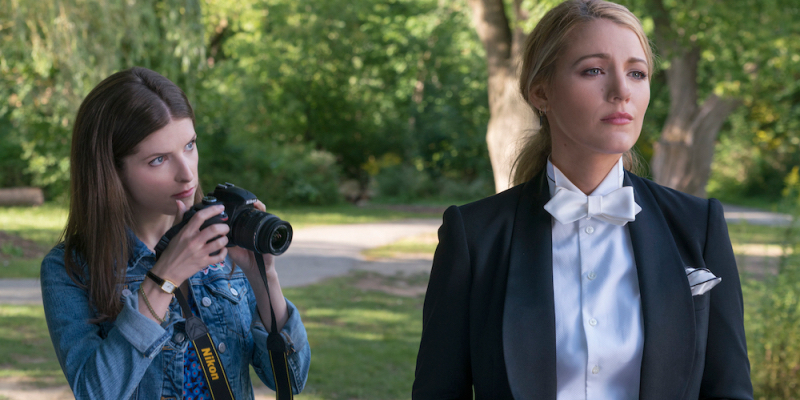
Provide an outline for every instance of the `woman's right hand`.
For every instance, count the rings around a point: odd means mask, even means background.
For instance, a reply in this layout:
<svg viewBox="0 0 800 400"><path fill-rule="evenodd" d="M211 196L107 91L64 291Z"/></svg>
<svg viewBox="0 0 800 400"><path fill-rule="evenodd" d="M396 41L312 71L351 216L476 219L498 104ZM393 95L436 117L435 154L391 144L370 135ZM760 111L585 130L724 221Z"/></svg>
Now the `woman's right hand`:
<svg viewBox="0 0 800 400"><path fill-rule="evenodd" d="M153 267L152 272L163 279L167 279L179 285L206 266L222 262L228 253L225 246L228 242L227 234L230 229L227 224L212 224L201 230L199 229L206 220L223 212L225 206L217 205L202 209L192 216L185 226L173 237L159 259ZM186 205L180 201L176 201L178 209L175 221L183 221L183 215L187 209ZM210 254L220 251L215 256Z"/></svg>

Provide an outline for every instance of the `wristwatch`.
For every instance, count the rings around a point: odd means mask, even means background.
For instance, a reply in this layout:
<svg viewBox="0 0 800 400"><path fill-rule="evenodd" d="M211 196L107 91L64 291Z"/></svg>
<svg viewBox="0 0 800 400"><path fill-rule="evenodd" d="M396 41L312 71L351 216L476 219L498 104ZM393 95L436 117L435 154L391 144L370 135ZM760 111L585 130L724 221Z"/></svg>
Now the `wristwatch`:
<svg viewBox="0 0 800 400"><path fill-rule="evenodd" d="M173 293L177 286L171 281L163 279L159 277L150 271L148 271L146 276L153 280L163 291L169 294L173 294Z"/></svg>

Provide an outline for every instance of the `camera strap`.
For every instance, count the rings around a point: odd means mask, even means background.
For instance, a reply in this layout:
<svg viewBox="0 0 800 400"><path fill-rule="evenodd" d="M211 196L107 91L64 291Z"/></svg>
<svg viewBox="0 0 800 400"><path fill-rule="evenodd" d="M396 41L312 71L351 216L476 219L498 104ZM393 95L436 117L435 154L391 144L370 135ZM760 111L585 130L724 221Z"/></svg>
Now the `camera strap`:
<svg viewBox="0 0 800 400"><path fill-rule="evenodd" d="M275 384L276 400L293 400L293 395L291 385L287 355L285 343L278 329L275 314L271 302L271 297L262 254L255 253L254 257L256 260L260 274L265 285L269 301L271 324L271 329L268 329L267 347L268 351Z"/></svg>
<svg viewBox="0 0 800 400"><path fill-rule="evenodd" d="M203 373L211 394L213 400L233 400L234 398L222 363L207 327L199 317L193 314L189 305L180 288L176 288L174 292L185 318L185 331L188 337L192 342L201 364Z"/></svg>
<svg viewBox="0 0 800 400"><path fill-rule="evenodd" d="M234 399L222 364L207 327L200 318L194 315L178 286L174 292L181 308L185 319L185 330L187 335L193 343L199 359L214 400L223 400ZM293 395L285 343L277 327L276 317L271 302L271 297L266 274L266 268L261 254L254 252L254 256L262 279L266 289L269 302L271 325L272 329L268 329L267 347L275 384L276 400L293 400ZM163 253L172 238L182 226L176 225L165 234L155 248L156 260Z"/></svg>

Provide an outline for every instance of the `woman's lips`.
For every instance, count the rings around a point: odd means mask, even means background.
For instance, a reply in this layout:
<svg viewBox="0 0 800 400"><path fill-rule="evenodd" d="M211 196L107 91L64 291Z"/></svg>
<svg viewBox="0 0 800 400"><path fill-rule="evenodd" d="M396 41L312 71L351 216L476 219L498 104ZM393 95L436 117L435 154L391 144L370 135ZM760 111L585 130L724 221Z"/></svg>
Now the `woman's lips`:
<svg viewBox="0 0 800 400"><path fill-rule="evenodd" d="M176 199L180 199L185 198L190 196L194 194L195 187L193 187L185 191L172 195L172 197Z"/></svg>
<svg viewBox="0 0 800 400"><path fill-rule="evenodd" d="M629 114L624 112L618 112L606 116L601 119L604 122L616 125L622 125L630 123L633 121L633 117Z"/></svg>

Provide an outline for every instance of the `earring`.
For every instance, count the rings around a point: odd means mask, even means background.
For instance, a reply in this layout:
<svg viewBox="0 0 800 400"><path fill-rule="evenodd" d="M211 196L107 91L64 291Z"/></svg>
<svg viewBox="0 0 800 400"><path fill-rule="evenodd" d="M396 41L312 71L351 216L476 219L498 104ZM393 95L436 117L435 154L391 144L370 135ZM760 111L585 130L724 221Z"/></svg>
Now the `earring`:
<svg viewBox="0 0 800 400"><path fill-rule="evenodd" d="M543 127L544 123L544 119L547 111L546 106L544 106L543 109L538 109L539 120L540 124L540 128Z"/></svg>

